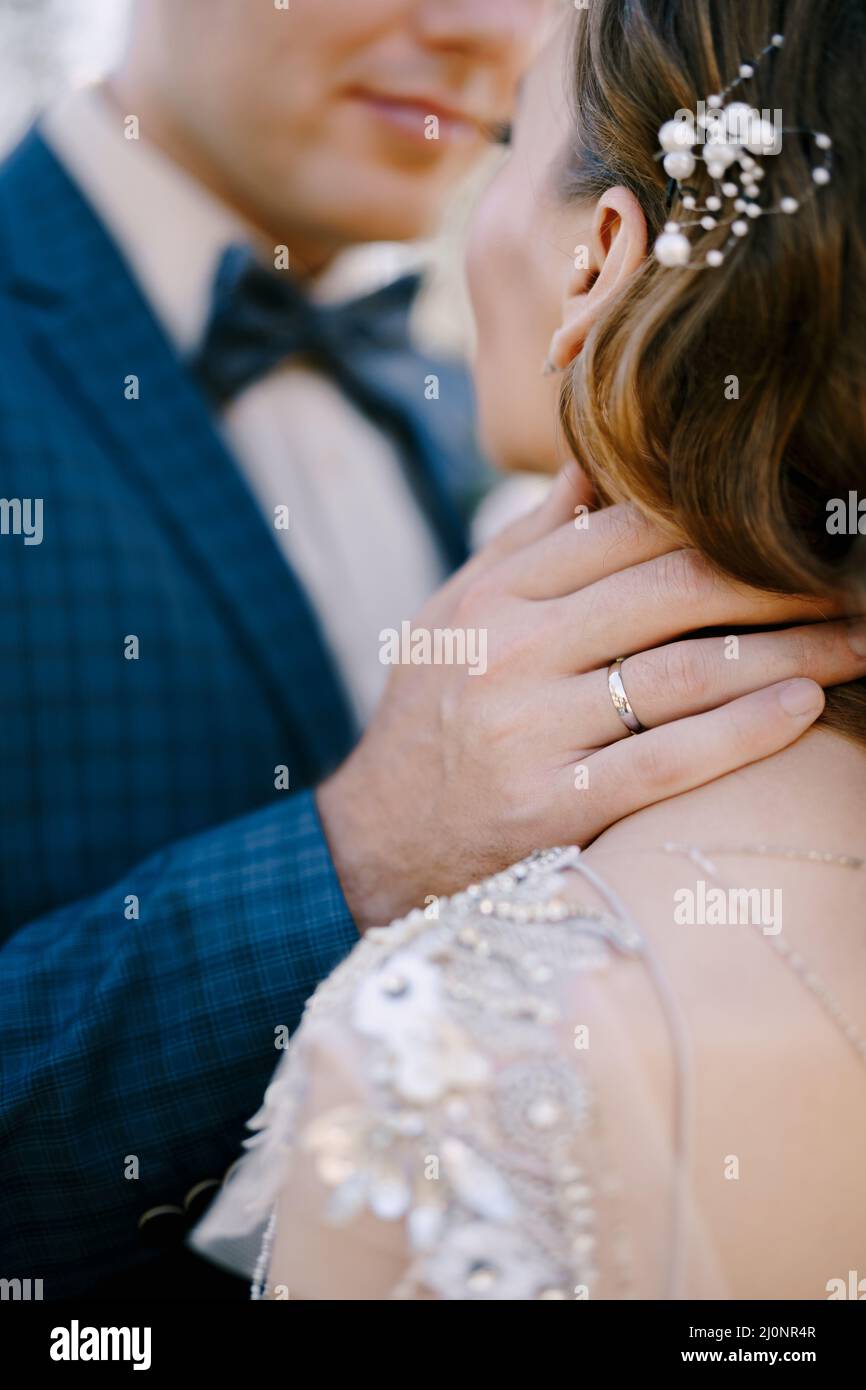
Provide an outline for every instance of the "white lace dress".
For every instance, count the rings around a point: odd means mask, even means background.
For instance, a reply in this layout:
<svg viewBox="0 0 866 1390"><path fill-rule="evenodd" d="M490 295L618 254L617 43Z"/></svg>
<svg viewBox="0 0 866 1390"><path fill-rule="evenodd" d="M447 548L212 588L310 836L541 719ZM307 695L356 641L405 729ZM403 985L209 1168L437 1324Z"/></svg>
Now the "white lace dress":
<svg viewBox="0 0 866 1390"><path fill-rule="evenodd" d="M671 989L630 914L573 848L541 852L486 882L367 935L310 1000L303 1023L280 1061L247 1145L191 1242L203 1254L253 1278L253 1297L485 1300L722 1297L738 1292L719 1250L717 1201L727 1201L719 1155L719 1196L704 1200L689 1173L689 1121L693 1112L687 1040ZM862 1065L866 1047L857 1030L837 1018L832 1043ZM832 1015L835 1000L817 978L803 979L812 1014ZM858 859L823 855L823 861L859 869ZM818 1031L819 1066L828 1043Z"/></svg>

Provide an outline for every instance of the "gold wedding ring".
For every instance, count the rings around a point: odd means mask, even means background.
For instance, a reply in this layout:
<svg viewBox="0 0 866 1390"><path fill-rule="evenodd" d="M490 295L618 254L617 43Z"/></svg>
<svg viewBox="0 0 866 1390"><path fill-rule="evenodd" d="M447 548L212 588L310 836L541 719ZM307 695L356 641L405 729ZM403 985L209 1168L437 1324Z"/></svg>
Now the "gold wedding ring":
<svg viewBox="0 0 866 1390"><path fill-rule="evenodd" d="M618 658L611 662L608 668L608 686L612 702L616 712L631 734L635 735L645 731L644 727L637 717L628 698L623 682L620 669L626 658Z"/></svg>

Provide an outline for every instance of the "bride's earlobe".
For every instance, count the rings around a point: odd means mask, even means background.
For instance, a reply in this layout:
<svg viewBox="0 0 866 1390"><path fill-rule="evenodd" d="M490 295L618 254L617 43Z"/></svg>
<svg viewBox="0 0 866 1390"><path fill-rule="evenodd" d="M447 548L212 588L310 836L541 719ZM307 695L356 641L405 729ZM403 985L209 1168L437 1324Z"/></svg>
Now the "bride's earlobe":
<svg viewBox="0 0 866 1390"><path fill-rule="evenodd" d="M543 370L545 375L564 371L579 354L591 325L591 314L587 312L588 304L588 294L569 297L566 302L562 324L552 337ZM577 299L583 301L579 308L576 303Z"/></svg>
<svg viewBox="0 0 866 1390"><path fill-rule="evenodd" d="M599 273L596 267L572 269L565 287L561 322L551 339L543 371L545 375L564 371L580 352L590 325L592 291L598 280Z"/></svg>
<svg viewBox="0 0 866 1390"><path fill-rule="evenodd" d="M545 359L540 373L544 376L556 375L564 370L564 366L558 366L549 355Z"/></svg>

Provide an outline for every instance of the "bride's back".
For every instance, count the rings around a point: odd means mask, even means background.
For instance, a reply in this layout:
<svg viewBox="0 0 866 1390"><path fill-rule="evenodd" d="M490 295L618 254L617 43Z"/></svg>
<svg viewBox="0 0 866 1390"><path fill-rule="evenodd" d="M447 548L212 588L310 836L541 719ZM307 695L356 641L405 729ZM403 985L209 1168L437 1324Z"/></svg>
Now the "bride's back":
<svg viewBox="0 0 866 1390"><path fill-rule="evenodd" d="M697 1293L702 1278L719 1280L715 1293L748 1298L822 1298L835 1278L846 1280L866 1242L866 1210L861 1199L866 1130L866 752L836 735L818 730L770 759L632 816L600 837L583 857L632 913L673 1001L674 1027L662 1026L656 992L615 974L608 981L614 996L621 984L626 996L610 1006L629 1019L637 1037L649 1036L660 1105L673 1107L676 1089L675 1038L678 1028L685 1062L687 1141L685 1188L692 1196L692 1263L684 1286ZM620 1154L628 1155L628 1116L616 1111L625 1126Z"/></svg>

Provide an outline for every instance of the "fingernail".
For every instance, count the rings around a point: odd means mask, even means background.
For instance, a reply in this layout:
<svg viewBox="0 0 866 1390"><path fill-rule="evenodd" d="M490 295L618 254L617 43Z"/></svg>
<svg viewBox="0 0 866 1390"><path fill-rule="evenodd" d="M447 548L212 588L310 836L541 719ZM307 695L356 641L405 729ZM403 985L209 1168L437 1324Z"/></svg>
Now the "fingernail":
<svg viewBox="0 0 866 1390"><path fill-rule="evenodd" d="M823 692L815 683L804 679L798 679L787 682L781 686L778 693L778 700L784 711L791 716L798 717L818 714L823 706Z"/></svg>
<svg viewBox="0 0 866 1390"><path fill-rule="evenodd" d="M860 656L866 656L866 620L860 619L856 619L851 622L848 627L848 638L850 646L855 653Z"/></svg>

